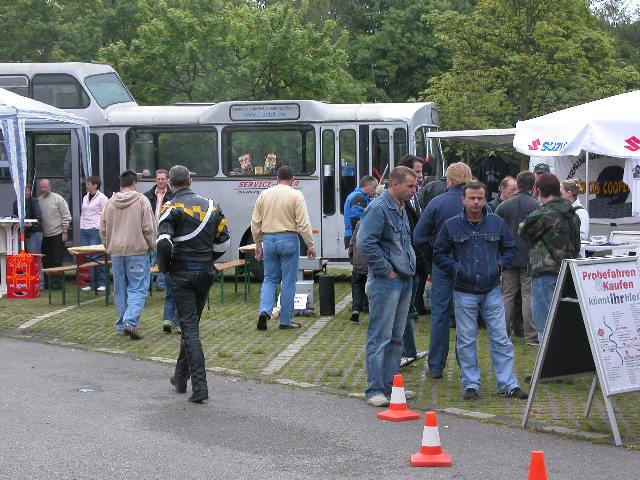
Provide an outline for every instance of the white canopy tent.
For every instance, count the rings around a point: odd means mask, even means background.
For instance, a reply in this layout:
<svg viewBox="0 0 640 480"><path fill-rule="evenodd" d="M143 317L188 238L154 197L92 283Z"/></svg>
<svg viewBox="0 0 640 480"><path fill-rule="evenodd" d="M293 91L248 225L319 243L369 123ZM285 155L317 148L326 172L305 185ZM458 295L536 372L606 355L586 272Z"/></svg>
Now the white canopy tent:
<svg viewBox="0 0 640 480"><path fill-rule="evenodd" d="M584 153L585 167L585 183L588 187L588 192L585 196L587 207L593 189L590 180L590 155L595 154L613 159L627 159L640 158L640 103L640 91L632 91L555 112L528 120L517 122L513 144L514 148L521 153L536 157L554 157L560 160L569 157L578 157ZM636 216L640 205L633 205L632 210Z"/></svg>
<svg viewBox="0 0 640 480"><path fill-rule="evenodd" d="M6 161L11 173L13 186L16 194L21 231L24 227L25 209L25 193L27 169L26 142L26 131L45 131L68 130L72 131L80 148L83 170L85 177L91 175L91 169L89 135L89 130L87 121L78 116L48 105L16 94L7 90L0 88L0 123L6 156Z"/></svg>

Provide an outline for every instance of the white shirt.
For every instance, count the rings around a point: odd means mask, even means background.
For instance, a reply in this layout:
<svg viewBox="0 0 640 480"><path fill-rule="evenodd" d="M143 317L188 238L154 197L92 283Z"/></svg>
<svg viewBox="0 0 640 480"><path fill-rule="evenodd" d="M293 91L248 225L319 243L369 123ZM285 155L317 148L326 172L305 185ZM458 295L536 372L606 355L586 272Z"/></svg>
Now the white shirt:
<svg viewBox="0 0 640 480"><path fill-rule="evenodd" d="M580 234L581 240L589 240L589 225L590 219L588 211L583 207L581 203L579 199L577 199L572 205L574 209L576 213L580 219ZM576 207L582 207L576 210Z"/></svg>
<svg viewBox="0 0 640 480"><path fill-rule="evenodd" d="M623 179L629 188L630 190L632 201L632 216L640 216L640 159L636 158L628 158L625 163L624 175Z"/></svg>

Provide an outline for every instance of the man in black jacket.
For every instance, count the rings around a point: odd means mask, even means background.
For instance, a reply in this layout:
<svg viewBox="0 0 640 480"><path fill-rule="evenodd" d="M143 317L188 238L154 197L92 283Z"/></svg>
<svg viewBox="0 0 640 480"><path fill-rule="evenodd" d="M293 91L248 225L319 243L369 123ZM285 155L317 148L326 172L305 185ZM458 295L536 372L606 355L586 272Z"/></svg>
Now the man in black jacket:
<svg viewBox="0 0 640 480"><path fill-rule="evenodd" d="M508 225L517 243L517 258L510 267L502 272L502 292L505 310L505 317L507 332L511 328L515 328L515 298L520 290L522 301L522 315L525 340L528 345L538 345L537 333L532 320L531 295L531 286L532 278L529 266L529 252L531 248L531 243L521 239L518 235L519 224L534 210L538 207L539 203L531 194L535 180L534 174L528 171L522 171L516 178L518 193L513 197L499 204L495 211Z"/></svg>
<svg viewBox="0 0 640 480"><path fill-rule="evenodd" d="M420 249L416 249L412 242L416 255L416 273L414 276L412 284L412 295L407 320L403 337L403 351L400 364L400 368L410 364L426 356L427 352L423 351L417 352L414 329L414 322L418 317L418 312L416 306L416 301L419 282L422 283L422 291L424 293L424 285L427 273L425 262ZM411 236L413 240L413 233L415 226L420 218L422 211L416 194L405 204L405 209L408 217ZM407 154L400 158L398 165L408 167L415 171L418 176L416 181L421 184L422 176L423 160L415 155ZM422 302L422 292L418 299Z"/></svg>
<svg viewBox="0 0 640 480"><path fill-rule="evenodd" d="M214 262L228 249L230 241L225 218L218 206L211 200L197 195L190 189L191 181L189 170L185 166L175 165L169 172L170 181L175 193L173 200L165 204L159 220L157 246L160 271L170 274L181 330L181 344L174 375L170 380L178 393L185 393L189 377L191 378L192 390L191 402L200 403L208 398L208 390L206 377L204 355L199 334L199 323L201 314L216 273Z"/></svg>
<svg viewBox="0 0 640 480"><path fill-rule="evenodd" d="M157 221L161 209L164 204L172 199L173 195L172 191L168 183L168 171L163 169L157 169L155 175L156 185L144 193L144 194L149 200L156 219ZM160 290L166 288L164 274L160 273L156 277L156 287ZM152 266L156 264L157 258L156 254L154 251L151 255L150 262ZM171 288L170 284L167 288Z"/></svg>

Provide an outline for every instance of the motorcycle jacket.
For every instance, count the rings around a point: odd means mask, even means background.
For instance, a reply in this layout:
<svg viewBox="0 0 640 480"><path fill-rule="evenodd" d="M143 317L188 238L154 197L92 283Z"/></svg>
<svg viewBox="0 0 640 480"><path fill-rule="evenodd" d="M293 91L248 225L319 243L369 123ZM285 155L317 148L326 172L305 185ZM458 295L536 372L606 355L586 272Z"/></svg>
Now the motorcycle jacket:
<svg viewBox="0 0 640 480"><path fill-rule="evenodd" d="M179 271L210 270L214 269L213 262L221 256L229 248L230 240L226 220L218 205L211 200L195 194L190 188L183 188L174 193L173 199L162 206L158 227L158 236L156 244L158 257L158 264L160 272Z"/></svg>

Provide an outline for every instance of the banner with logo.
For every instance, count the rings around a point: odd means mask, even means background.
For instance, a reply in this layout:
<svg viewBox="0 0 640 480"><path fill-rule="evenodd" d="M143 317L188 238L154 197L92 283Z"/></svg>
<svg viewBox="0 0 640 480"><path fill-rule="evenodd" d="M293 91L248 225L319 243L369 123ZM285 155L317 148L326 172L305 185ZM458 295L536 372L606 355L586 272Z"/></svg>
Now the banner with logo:
<svg viewBox="0 0 640 480"><path fill-rule="evenodd" d="M624 180L626 159L594 154L590 154L589 162L588 189L589 200L588 211L591 219L616 219L632 217L632 198L630 187ZM554 173L561 180L576 179L580 180L584 194L580 196L581 203L586 206L587 185L586 156L584 152L577 156L560 156L555 158L554 165Z"/></svg>

